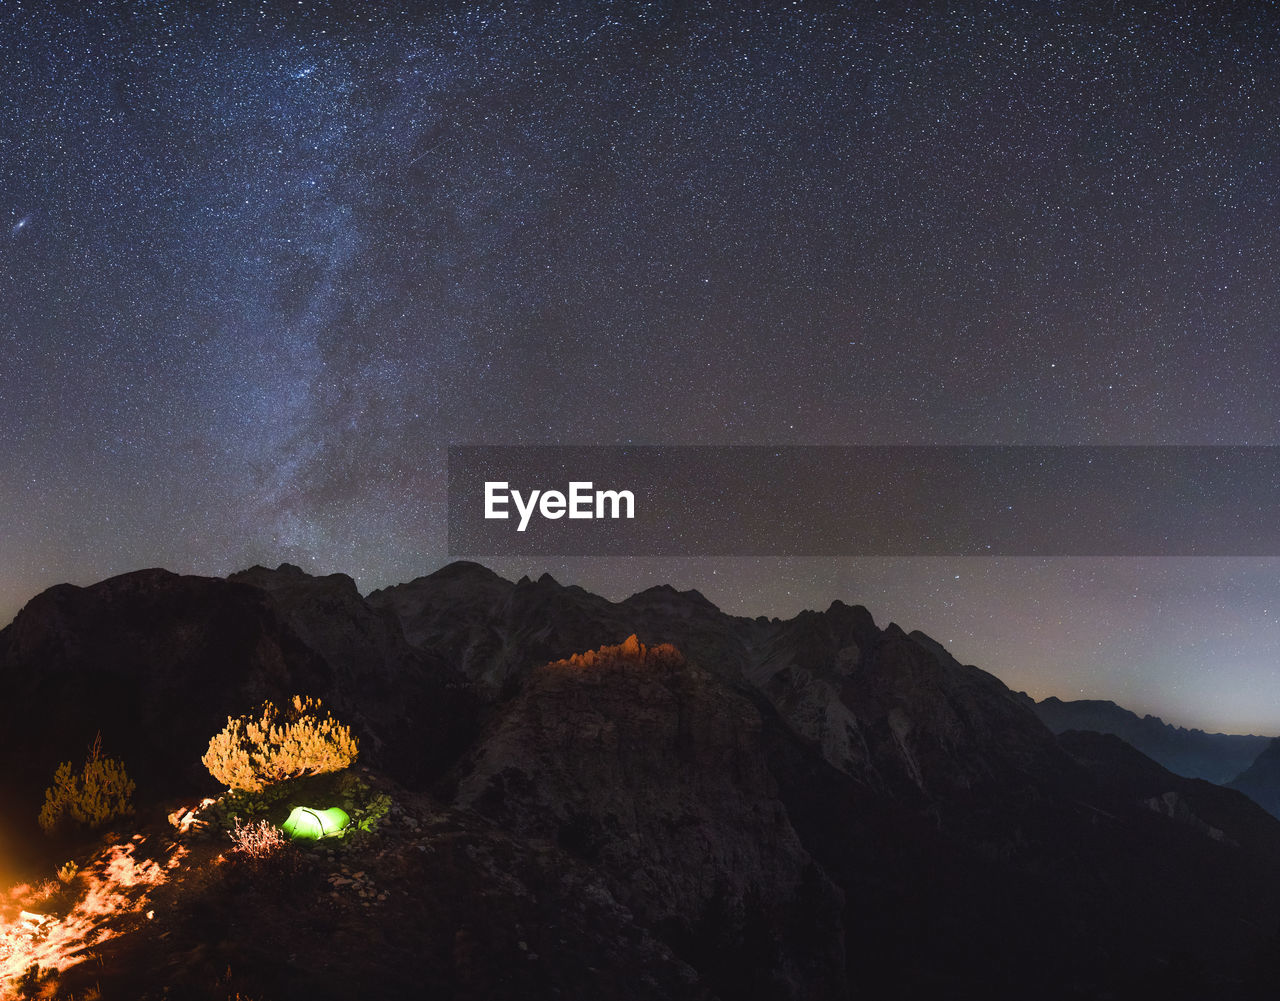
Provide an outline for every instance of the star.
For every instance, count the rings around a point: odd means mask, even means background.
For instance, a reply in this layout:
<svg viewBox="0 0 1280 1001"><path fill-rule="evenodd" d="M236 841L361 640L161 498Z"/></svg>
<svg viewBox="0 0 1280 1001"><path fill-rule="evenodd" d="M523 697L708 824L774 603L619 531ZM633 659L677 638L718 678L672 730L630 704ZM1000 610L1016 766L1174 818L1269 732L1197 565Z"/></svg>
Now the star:
<svg viewBox="0 0 1280 1001"><path fill-rule="evenodd" d="M40 589L154 565L214 575L282 561L360 575L362 589L413 579L446 563L446 448L451 444L1033 444L1280 443L1276 396L1280 279L1272 250L1280 224L1270 151L1280 142L1280 65L1272 13L1256 4L1228 23L1066 3L1044 18L1003 3L936 13L918 5L738 4L536 5L503 3L360 5L303 0L285 5L216 3L176 18L173 4L0 5L0 43L13 65L1 70L0 198L11 214L11 248L0 266L0 626ZM970 560L939 603L937 583L956 573L928 560L646 563L650 583L679 578L735 612L780 615L840 598L935 635L962 637L964 656L1021 689L1066 694L1085 676L1098 698L1150 691L1144 710L1201 725L1265 729L1280 686L1255 666L1280 662L1280 572L1242 560L1146 566L1168 604L1138 621L1124 611L1133 564ZM605 559L494 567L516 577L546 571L610 595L636 590L637 563ZM1250 651L1185 641L1234 631L1255 637ZM1208 662L1227 680L1196 687Z"/></svg>

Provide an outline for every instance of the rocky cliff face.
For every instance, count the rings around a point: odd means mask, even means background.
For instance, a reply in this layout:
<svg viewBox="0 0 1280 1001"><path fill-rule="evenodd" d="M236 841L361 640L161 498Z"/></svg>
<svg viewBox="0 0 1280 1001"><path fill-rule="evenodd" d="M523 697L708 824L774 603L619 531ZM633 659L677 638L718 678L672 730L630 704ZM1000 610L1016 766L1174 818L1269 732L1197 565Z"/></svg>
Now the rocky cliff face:
<svg viewBox="0 0 1280 1001"><path fill-rule="evenodd" d="M576 587L563 587L547 574L535 581L525 578L513 584L478 564L459 562L411 582L371 593L367 599L371 608L394 615L409 643L417 649L434 651L491 697L515 690L524 675L536 665L623 639L632 631L629 618L613 603Z"/></svg>
<svg viewBox="0 0 1280 1001"><path fill-rule="evenodd" d="M359 593L352 578L344 574L315 577L288 563L274 570L256 566L228 577L230 582L248 585L266 593L275 612L304 644L324 658L333 673L335 687L357 689L376 699L385 697L408 676L420 675L426 670L438 670L442 665L427 662L423 654L407 644L398 621L388 612L374 610Z"/></svg>
<svg viewBox="0 0 1280 1001"><path fill-rule="evenodd" d="M996 678L976 668L960 665L922 633L907 635L895 626L880 630L866 609L837 602L824 612L805 611L791 620L750 620L726 615L699 594L657 586L616 604L548 577L510 584L477 564L459 563L414 582L370 594L369 605L397 617L410 644L438 652L496 699L519 690L524 678L540 665L635 635L648 643L673 643L699 667L728 682L747 683L764 692L791 726L821 749L827 760L850 776L897 795L936 800L969 795L986 784L1007 782L1030 769L1060 767L1062 758L1045 726Z"/></svg>
<svg viewBox="0 0 1280 1001"><path fill-rule="evenodd" d="M998 679L974 667L959 664L944 649L922 633L905 634L894 624L880 631L866 610L836 602L825 613L805 612L790 621L755 627L757 641L748 674L798 732L816 742L832 765L878 789L904 798L939 803L980 794L984 789L1033 784L1037 777L1060 772L1068 766L1048 731Z"/></svg>
<svg viewBox="0 0 1280 1001"><path fill-rule="evenodd" d="M836 602L824 613L806 611L786 622L753 623L748 628L753 640L746 678L766 693L777 708L796 730L816 743L828 761L846 773L879 782L871 750L857 715L841 695L851 675L863 665L863 653L879 641L879 632L867 610Z"/></svg>
<svg viewBox="0 0 1280 1001"><path fill-rule="evenodd" d="M832 998L845 996L841 895L807 853L789 821L766 757L762 718L753 705L671 647L645 648L632 637L626 644L546 665L531 672L521 693L507 705L463 767L456 802L474 808L523 836L546 839L597 865L610 875L614 895L649 927L660 928L685 959L707 972L720 996Z"/></svg>

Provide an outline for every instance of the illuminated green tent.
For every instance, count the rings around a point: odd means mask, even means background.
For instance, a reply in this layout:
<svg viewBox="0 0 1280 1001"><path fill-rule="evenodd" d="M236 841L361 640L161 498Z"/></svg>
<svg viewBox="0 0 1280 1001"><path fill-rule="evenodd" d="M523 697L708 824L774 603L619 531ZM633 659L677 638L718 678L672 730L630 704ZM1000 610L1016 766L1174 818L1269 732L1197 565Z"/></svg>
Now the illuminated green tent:
<svg viewBox="0 0 1280 1001"><path fill-rule="evenodd" d="M282 826L284 833L292 840L320 840L327 837L340 836L350 824L350 819L347 813L337 807L321 810L304 807L295 807Z"/></svg>

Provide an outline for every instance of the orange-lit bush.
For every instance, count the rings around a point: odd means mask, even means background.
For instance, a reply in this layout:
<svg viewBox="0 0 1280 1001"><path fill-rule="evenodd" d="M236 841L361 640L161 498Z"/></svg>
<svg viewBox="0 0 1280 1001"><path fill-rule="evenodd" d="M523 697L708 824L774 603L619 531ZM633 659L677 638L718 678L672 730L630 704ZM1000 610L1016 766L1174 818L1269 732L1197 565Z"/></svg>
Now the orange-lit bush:
<svg viewBox="0 0 1280 1001"><path fill-rule="evenodd" d="M674 645L667 643L650 646L640 642L633 633L622 644L602 647L579 654L573 654L569 658L551 663L550 667L566 667L589 668L621 661L639 662L655 666L679 665L684 663L684 657Z"/></svg>
<svg viewBox="0 0 1280 1001"><path fill-rule="evenodd" d="M38 818L43 831L51 834L64 827L69 820L89 829L99 827L114 819L132 813L132 796L135 786L121 762L101 756L101 734L91 747L83 769L78 773L73 772L71 762L61 762L55 773L53 783L46 791L44 804Z"/></svg>
<svg viewBox="0 0 1280 1001"><path fill-rule="evenodd" d="M246 792L260 792L268 786L292 778L338 771L352 765L358 753L358 745L349 728L340 724L326 711L321 716L321 701L296 695L285 710L265 701L257 715L229 719L226 727L212 738L202 761L213 777L231 789Z"/></svg>

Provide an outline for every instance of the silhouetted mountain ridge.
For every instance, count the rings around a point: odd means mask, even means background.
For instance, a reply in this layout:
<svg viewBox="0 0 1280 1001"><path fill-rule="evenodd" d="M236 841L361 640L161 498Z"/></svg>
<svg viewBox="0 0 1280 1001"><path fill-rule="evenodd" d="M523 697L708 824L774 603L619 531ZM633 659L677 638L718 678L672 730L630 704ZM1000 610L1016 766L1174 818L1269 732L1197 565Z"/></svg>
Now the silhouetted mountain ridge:
<svg viewBox="0 0 1280 1001"><path fill-rule="evenodd" d="M207 790L198 756L226 716L299 691L320 696L358 732L365 762L450 818L455 857L484 858L483 875L464 864L450 869L451 893L517 894L545 877L527 867L542 845L571 857L576 882L554 899L609 917L600 928L633 928L646 956L669 949L663 976L685 996L795 998L982 996L988 998L1134 996L1169 975L1171 955L1188 955L1227 997L1269 982L1270 930L1280 926L1280 824L1239 793L1176 776L1117 739L1076 733L1055 737L1026 698L921 633L877 625L867 609L839 602L783 620L727 616L701 594L658 585L615 602L544 576L512 582L475 563L460 563L363 597L346 575L312 576L291 565L252 568L225 580L140 571L85 588L56 587L32 600L0 637L0 748L9 818L29 825L56 761L77 756L100 728L107 748L138 774L142 802ZM556 997L581 985L545 959L511 996ZM420 949L424 978L448 991L450 942L429 941ZM564 947L574 957L623 955L604 937ZM618 985L609 998L657 997L639 980ZM680 651L652 662L633 652L663 643ZM396 953L402 976L412 976L413 951ZM500 837L486 837L465 817L482 817Z"/></svg>
<svg viewBox="0 0 1280 1001"><path fill-rule="evenodd" d="M1263 750L1249 767L1227 784L1231 788L1244 793L1268 811L1274 816L1280 817L1280 738L1269 742Z"/></svg>
<svg viewBox="0 0 1280 1001"><path fill-rule="evenodd" d="M1036 713L1053 732L1060 733L1070 730L1085 730L1116 735L1176 774L1205 779L1220 784L1228 783L1250 766L1272 739L1264 736L1213 733L1171 725L1152 715L1140 716L1110 701L1100 700L1079 700L1065 701L1050 697L1034 704Z"/></svg>

